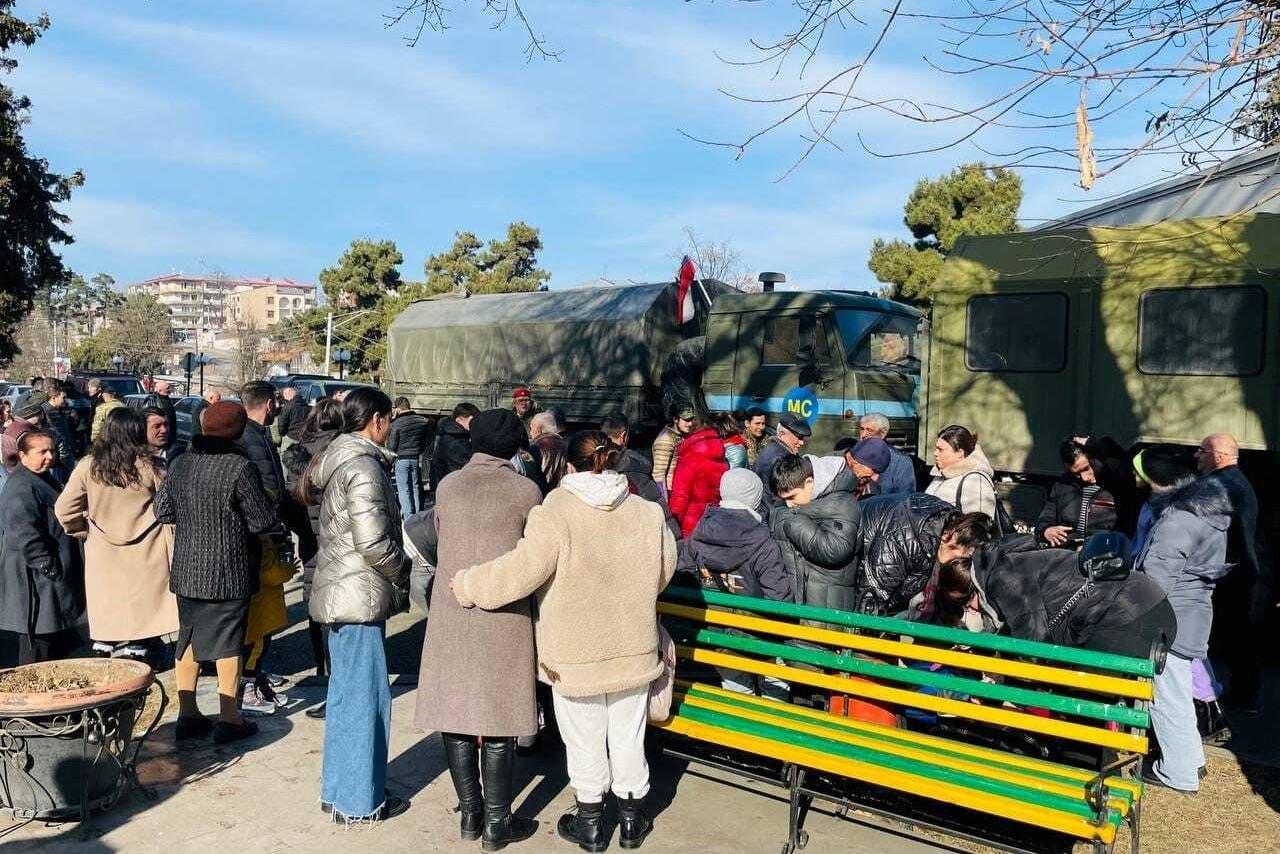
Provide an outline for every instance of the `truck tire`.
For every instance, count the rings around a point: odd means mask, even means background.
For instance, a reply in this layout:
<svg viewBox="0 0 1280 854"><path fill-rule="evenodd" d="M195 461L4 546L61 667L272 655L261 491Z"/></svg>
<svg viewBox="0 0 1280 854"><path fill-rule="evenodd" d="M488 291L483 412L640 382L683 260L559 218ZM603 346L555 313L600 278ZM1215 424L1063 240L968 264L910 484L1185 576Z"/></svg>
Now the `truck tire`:
<svg viewBox="0 0 1280 854"><path fill-rule="evenodd" d="M705 336L698 336L681 342L666 359L662 370L661 381L664 416L675 408L691 405L701 418L705 419L709 413L702 391L702 380L706 343Z"/></svg>

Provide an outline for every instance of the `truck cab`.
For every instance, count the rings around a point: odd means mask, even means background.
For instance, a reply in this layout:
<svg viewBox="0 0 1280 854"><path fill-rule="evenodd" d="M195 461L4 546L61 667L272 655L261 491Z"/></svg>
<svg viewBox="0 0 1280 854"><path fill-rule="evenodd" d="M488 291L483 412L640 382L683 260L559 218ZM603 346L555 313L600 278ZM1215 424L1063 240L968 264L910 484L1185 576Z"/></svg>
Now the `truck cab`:
<svg viewBox="0 0 1280 854"><path fill-rule="evenodd" d="M723 295L716 299L708 317L703 392L711 410L763 409L774 423L786 411L804 418L814 430L809 446L817 453L828 452L839 439L858 436L858 420L867 413L880 412L891 420L890 441L914 453L918 422L916 399L922 356L922 313L908 306L854 291L797 291Z"/></svg>

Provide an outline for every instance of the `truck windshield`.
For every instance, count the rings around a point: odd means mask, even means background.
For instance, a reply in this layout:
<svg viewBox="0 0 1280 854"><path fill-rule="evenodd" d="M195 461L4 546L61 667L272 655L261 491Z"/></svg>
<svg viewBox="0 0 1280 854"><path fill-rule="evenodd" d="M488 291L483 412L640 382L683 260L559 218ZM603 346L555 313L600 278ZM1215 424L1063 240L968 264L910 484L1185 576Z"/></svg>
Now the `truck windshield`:
<svg viewBox="0 0 1280 854"><path fill-rule="evenodd" d="M920 360L918 356L918 320L910 316L872 311L856 310L838 310L836 316L838 329L850 364L856 367L890 368L904 373L919 374Z"/></svg>

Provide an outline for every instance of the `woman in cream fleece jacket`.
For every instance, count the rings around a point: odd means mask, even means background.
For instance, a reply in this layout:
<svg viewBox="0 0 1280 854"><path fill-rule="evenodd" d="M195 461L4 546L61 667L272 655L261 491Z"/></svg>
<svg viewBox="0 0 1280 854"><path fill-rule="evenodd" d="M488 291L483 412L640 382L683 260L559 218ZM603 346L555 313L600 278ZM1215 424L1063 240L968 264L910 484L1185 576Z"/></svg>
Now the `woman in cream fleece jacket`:
<svg viewBox="0 0 1280 854"><path fill-rule="evenodd" d="M650 784L643 746L649 684L661 673L655 611L657 597L671 579L676 565L676 544L659 505L630 494L626 478L612 470L620 450L601 432L588 431L571 436L567 453L569 472L541 506L530 511L523 538L509 554L456 574L452 590L463 607L498 608L534 593L537 600L536 637L539 677L551 685L557 718L566 747L569 776L577 796L578 812L560 818L559 834L588 850L603 850L608 841L600 834L604 792L612 788L619 800L622 847L637 848L652 827L641 806Z"/></svg>

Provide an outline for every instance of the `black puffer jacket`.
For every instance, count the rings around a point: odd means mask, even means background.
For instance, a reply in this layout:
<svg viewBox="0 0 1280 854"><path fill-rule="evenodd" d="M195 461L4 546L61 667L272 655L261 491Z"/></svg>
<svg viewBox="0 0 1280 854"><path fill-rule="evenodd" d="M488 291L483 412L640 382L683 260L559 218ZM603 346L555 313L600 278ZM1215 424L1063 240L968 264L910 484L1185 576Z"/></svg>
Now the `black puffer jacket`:
<svg viewBox="0 0 1280 854"><path fill-rule="evenodd" d="M174 526L174 552L170 575L170 590L180 596L209 600L247 599L257 591L260 550L256 536L277 527L276 508L263 489L256 467L233 442L200 434L192 438L191 449L174 462L156 494L155 511L158 521Z"/></svg>
<svg viewBox="0 0 1280 854"><path fill-rule="evenodd" d="M1076 552L1060 549L1038 549L1030 536L976 551L973 560L973 580L986 615L1005 625L1012 637L1146 657L1150 646L1150 636L1142 637L1147 630L1136 629L1145 622L1164 628L1168 639L1172 642L1176 623L1163 591L1155 581L1136 569L1123 579L1099 582L1087 595L1083 596L1056 626L1049 625L1084 584Z"/></svg>
<svg viewBox="0 0 1280 854"><path fill-rule="evenodd" d="M417 461L425 449L430 430L430 422L423 416L410 410L397 416L392 423L386 444L386 449L400 458Z"/></svg>
<svg viewBox="0 0 1280 854"><path fill-rule="evenodd" d="M744 595L778 601L794 601L791 577L784 566L778 545L771 537L767 525L744 510L710 506L688 539L679 544L679 568L688 572L704 569L717 574L736 573L742 578Z"/></svg>
<svg viewBox="0 0 1280 854"><path fill-rule="evenodd" d="M1035 528L1036 535L1043 543L1045 529L1055 526L1066 526L1076 530L1083 500L1084 485L1074 477L1064 476L1055 483L1039 516ZM1103 531L1111 531L1117 529L1117 505L1112 493L1101 487L1093 496L1084 531L1086 535Z"/></svg>
<svg viewBox="0 0 1280 854"><path fill-rule="evenodd" d="M798 603L851 611L857 608L856 590L857 580L860 510L854 495L858 482L839 457L810 457L815 469L815 497L809 505L790 508L784 507L773 510L769 517L772 536L778 542L785 565L792 576Z"/></svg>
<svg viewBox="0 0 1280 854"><path fill-rule="evenodd" d="M284 493L284 475L280 459L269 429L249 419L238 443L249 459L257 467L261 484L273 498L278 505Z"/></svg>
<svg viewBox="0 0 1280 854"><path fill-rule="evenodd" d="M859 532L859 556L857 586L857 611L870 614L892 615L905 611L911 598L924 588L934 569L939 541L947 518L956 508L933 495L918 494L875 496L859 503L862 516Z"/></svg>
<svg viewBox="0 0 1280 854"><path fill-rule="evenodd" d="M441 480L449 474L462 468L471 459L472 451L468 431L450 417L441 421L437 433L436 441L430 469L429 483L433 496Z"/></svg>

